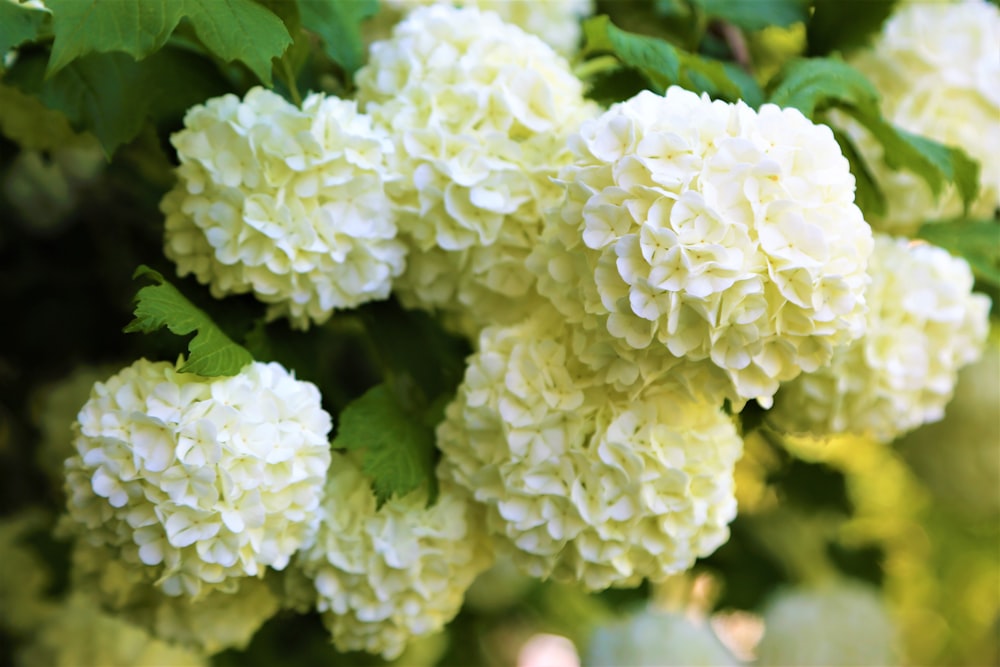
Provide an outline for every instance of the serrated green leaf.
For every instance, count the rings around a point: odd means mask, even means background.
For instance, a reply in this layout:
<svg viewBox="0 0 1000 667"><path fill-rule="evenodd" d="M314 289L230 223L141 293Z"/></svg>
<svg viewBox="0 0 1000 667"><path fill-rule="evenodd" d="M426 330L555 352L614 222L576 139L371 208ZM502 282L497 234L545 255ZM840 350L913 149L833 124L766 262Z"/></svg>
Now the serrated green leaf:
<svg viewBox="0 0 1000 667"><path fill-rule="evenodd" d="M352 451L363 450L362 470L372 478L372 484L379 506L393 496L402 497L426 484L429 485L431 501L436 493L436 478L434 473L435 443L434 431L417 416L404 409L397 400L388 385L380 384L370 390L347 406L340 415L337 435L333 443L334 448Z"/></svg>
<svg viewBox="0 0 1000 667"><path fill-rule="evenodd" d="M807 24L807 34L808 56L822 56L834 51L846 51L864 44L891 14L896 0L867 0L854 2L845 0L812 0L813 9Z"/></svg>
<svg viewBox="0 0 1000 667"><path fill-rule="evenodd" d="M47 0L47 6L52 10L54 39L47 74L51 76L77 58L92 52L125 52L138 61L150 55L162 47L184 14L185 3L174 0Z"/></svg>
<svg viewBox="0 0 1000 667"><path fill-rule="evenodd" d="M931 222L924 225L917 231L917 236L956 255L963 257L970 265L977 279L1000 289L1000 220L955 220L955 221Z"/></svg>
<svg viewBox="0 0 1000 667"><path fill-rule="evenodd" d="M771 25L784 27L806 20L809 16L809 2L805 0L699 0L704 12L711 17L721 19L746 30L758 30Z"/></svg>
<svg viewBox="0 0 1000 667"><path fill-rule="evenodd" d="M795 59L780 74L768 100L778 106L798 108L809 119L815 119L818 113L830 108L849 106L870 115L878 115L879 94L873 84L861 73L841 60L829 58Z"/></svg>
<svg viewBox="0 0 1000 667"><path fill-rule="evenodd" d="M187 18L200 41L212 52L224 61L240 61L246 64L260 80L271 85L271 59L280 56L292 40L281 19L262 5L248 0L52 0L54 41L47 73L50 77L77 59L92 53L126 53L136 60L144 59L162 48L182 18Z"/></svg>
<svg viewBox="0 0 1000 667"><path fill-rule="evenodd" d="M235 376L254 359L246 349L232 341L212 320L206 313L195 306L159 273L145 266L140 266L132 278L145 278L155 283L139 289L135 299L135 319L124 328L125 333L139 332L150 333L165 327L174 334L181 335L196 334L188 343L189 356L185 364L178 370L206 376Z"/></svg>
<svg viewBox="0 0 1000 667"><path fill-rule="evenodd" d="M365 45L361 30L361 23L376 14L379 8L378 0L298 0L303 27L321 36L326 54L343 69L349 79L364 63Z"/></svg>
<svg viewBox="0 0 1000 667"><path fill-rule="evenodd" d="M696 92L704 92L731 100L740 99L740 87L730 80L721 62L704 58L677 48L665 40L623 31L612 24L607 16L598 16L587 20L583 25L585 38L584 55L607 53L614 54L624 64L641 72L661 95L671 85L679 85Z"/></svg>
<svg viewBox="0 0 1000 667"><path fill-rule="evenodd" d="M43 23L49 17L49 12L5 0L0 5L0 55L25 42L35 39Z"/></svg>

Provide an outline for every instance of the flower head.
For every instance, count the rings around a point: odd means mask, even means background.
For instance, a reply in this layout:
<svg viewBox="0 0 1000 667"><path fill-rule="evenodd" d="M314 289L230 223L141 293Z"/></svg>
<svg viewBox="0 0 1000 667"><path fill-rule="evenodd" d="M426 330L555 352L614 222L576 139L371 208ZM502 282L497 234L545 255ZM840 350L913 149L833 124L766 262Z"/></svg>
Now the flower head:
<svg viewBox="0 0 1000 667"><path fill-rule="evenodd" d="M321 407L317 387L298 380L278 364L251 363L237 377L209 378L178 372L173 364L140 360L103 383L98 383L77 417L76 455L67 461L67 491L69 520L83 540L113 549L119 558L136 568L155 568L158 586L169 595L198 596L213 590L234 591L241 577L263 575L267 566L280 570L312 534L330 456L328 438L332 419Z"/></svg>
<svg viewBox="0 0 1000 667"><path fill-rule="evenodd" d="M406 251L398 239L394 217L385 195L385 154L392 152L392 144L351 102L315 94L308 97L300 110L270 91L255 87L242 100L230 94L189 109L183 130L171 138L180 160L177 185L160 204L166 216L165 254L177 263L180 275L193 274L217 296L250 292L269 305L271 317L287 316L299 329L327 319L333 311L388 297L392 279L403 271Z"/></svg>

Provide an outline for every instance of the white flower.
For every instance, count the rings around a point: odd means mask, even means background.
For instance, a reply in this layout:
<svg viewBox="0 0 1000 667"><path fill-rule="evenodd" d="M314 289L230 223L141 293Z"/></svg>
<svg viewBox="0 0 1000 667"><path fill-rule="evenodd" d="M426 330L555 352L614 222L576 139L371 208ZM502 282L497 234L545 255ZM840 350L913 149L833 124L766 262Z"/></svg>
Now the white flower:
<svg viewBox="0 0 1000 667"><path fill-rule="evenodd" d="M383 0L384 7L398 15L420 6L439 4L454 4L497 13L502 20L540 38L561 54L568 56L578 49L582 33L581 20L594 12L595 0L465 0L453 3L446 0Z"/></svg>
<svg viewBox="0 0 1000 667"><path fill-rule="evenodd" d="M867 76L881 93L881 110L888 120L906 130L964 150L980 164L980 193L973 205L973 215L991 217L1000 203L1000 58L996 55L1000 38L1000 9L982 0L955 3L914 2L900 5L884 26L871 47L853 56L850 63ZM947 188L943 196L934 196L925 182L910 171L893 171L886 165L880 144L855 122L838 117L833 121L846 129L862 151L887 199L888 209L883 217L868 216L876 229L897 234L911 234L924 222L962 215L961 199L954 187Z"/></svg>
<svg viewBox="0 0 1000 667"><path fill-rule="evenodd" d="M730 384L729 398L739 405L752 397L768 406L779 382L828 362L833 348L861 335L864 319L865 266L871 250L871 232L854 203L854 179L830 129L807 120L800 112L765 104L757 113L742 103L731 105L672 86L664 98L646 91L588 123L570 140L577 159L559 174L568 194L528 263L539 276L539 289L568 317L589 327L596 321L633 349L664 345L671 354L720 369Z"/></svg>
<svg viewBox="0 0 1000 667"><path fill-rule="evenodd" d="M278 364L252 363L235 377L209 378L178 372L173 364L140 360L103 383L95 384L91 397L78 414L77 454L67 461L68 512L79 536L94 545L111 547L129 566L155 568L158 586L168 595L198 596L213 590L234 591L241 577L263 575L267 566L281 570L313 532L330 455L327 436L331 428L331 417L321 408L319 391L310 383L299 381Z"/></svg>
<svg viewBox="0 0 1000 667"><path fill-rule="evenodd" d="M166 216L165 254L177 263L179 275L194 274L199 281L210 286L214 296L251 292L270 305L270 317L287 316L298 329L327 320L333 311L388 297L392 279L403 272L406 248L398 241L394 216L385 195L385 153L392 151L392 144L352 102L310 94L300 110L270 91L255 87L242 101L230 94L191 108L185 118L185 129L171 137L181 163L177 185L160 204Z"/></svg>
<svg viewBox="0 0 1000 667"><path fill-rule="evenodd" d="M681 614L642 610L616 622L598 627L590 639L587 664L596 667L612 667L622 665L633 667L666 667L672 665L683 667L699 666L710 667L736 667L742 663L724 646L704 619L700 624Z"/></svg>
<svg viewBox="0 0 1000 667"><path fill-rule="evenodd" d="M941 419L954 390L959 368L979 358L988 332L989 298L972 292L973 276L967 263L930 244L877 235L870 268L872 282L867 293L869 309L865 336L835 353L830 365L802 375L780 389L772 415L779 428L822 435L841 433L865 434L886 442L921 425Z"/></svg>
<svg viewBox="0 0 1000 667"><path fill-rule="evenodd" d="M877 590L867 585L844 580L824 584L815 588L788 589L780 592L770 600L764 612L764 635L757 649L757 664L762 667L850 665L880 667L900 664L895 645L895 627Z"/></svg>
<svg viewBox="0 0 1000 667"><path fill-rule="evenodd" d="M486 527L512 550L515 562L530 575L580 583L589 590L638 585L644 577L656 581L689 568L697 557L708 555L728 539L728 523L734 518L733 469L743 447L732 422L712 403L696 400L670 382L652 386L633 396L618 392L574 354L571 334L550 317L538 317L515 326L486 328L479 338L479 350L472 356L463 381L437 432L443 473L467 489L487 510Z"/></svg>
<svg viewBox="0 0 1000 667"><path fill-rule="evenodd" d="M296 562L315 581L318 607L339 651L362 650L392 659L400 655L410 639L438 631L459 612L465 591L477 575L490 565L491 558L472 506L458 490L443 482L436 502L427 508L428 495L422 490L391 498L378 510L370 481L348 456L337 456L331 467L326 496L320 510L321 520L316 542L302 552Z"/></svg>
<svg viewBox="0 0 1000 667"><path fill-rule="evenodd" d="M524 270L524 260L541 233L542 211L560 201L561 189L551 180L571 157L564 138L597 109L583 98L583 85L572 73L567 62L539 39L501 21L495 14L438 5L415 10L395 29L392 38L372 45L368 65L357 73L358 99L369 113L395 136L396 148L390 170L397 177L386 187L399 213L399 227L412 247L409 271L394 285L406 305L469 312L482 323L520 317L516 302L530 295L533 277Z"/></svg>

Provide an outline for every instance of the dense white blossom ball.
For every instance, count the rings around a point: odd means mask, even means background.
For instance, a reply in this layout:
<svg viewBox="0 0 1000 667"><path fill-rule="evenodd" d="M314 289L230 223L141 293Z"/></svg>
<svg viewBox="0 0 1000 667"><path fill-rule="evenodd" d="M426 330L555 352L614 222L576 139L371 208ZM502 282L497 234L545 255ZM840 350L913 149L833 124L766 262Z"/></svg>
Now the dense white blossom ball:
<svg viewBox="0 0 1000 667"><path fill-rule="evenodd" d="M881 109L886 118L903 129L965 150L980 166L980 193L973 205L973 214L991 217L1000 203L1000 58L996 52L1000 41L1000 9L985 0L972 0L964 2L946 3L913 2L900 5L886 23L870 48L858 53L849 61L872 81L881 94ZM942 196L935 196L925 182L910 171L893 171L885 164L881 145L856 123L838 118L837 124L845 128L861 149L886 197L888 209L884 217L868 216L875 228L891 233L910 234L923 222L961 215L961 201L955 188L948 188Z"/></svg>
<svg viewBox="0 0 1000 667"><path fill-rule="evenodd" d="M524 261L541 233L543 211L561 199L561 188L552 181L560 166L572 159L565 138L597 109L583 98L583 84L572 74L568 62L539 39L487 12L436 5L415 10L394 29L391 39L372 44L368 64L357 73L358 98L367 112L393 135L397 146L390 164L394 179L386 186L399 215L399 228L411 246L409 269L394 287L407 306L469 313L481 322L510 321L527 313L517 302L531 295L533 276L524 269Z"/></svg>
<svg viewBox="0 0 1000 667"><path fill-rule="evenodd" d="M452 4L476 8L497 13L505 22L515 25L527 32L540 38L561 54L570 55L578 49L582 35L581 20L594 12L595 0L464 0L453 2L449 0L383 0L383 7L398 15L420 6L436 4Z"/></svg>
<svg viewBox="0 0 1000 667"><path fill-rule="evenodd" d="M263 576L267 566L281 570L314 530L330 455L328 439L332 418L321 408L319 391L313 384L297 380L280 365L254 362L232 377L209 378L177 371L174 364L140 360L94 388L90 399L79 412L75 445L77 454L68 460L66 490L70 520L82 540L114 550L118 558L136 568L155 568L156 583L167 595L198 597L213 590L234 591L243 576Z"/></svg>
<svg viewBox="0 0 1000 667"><path fill-rule="evenodd" d="M972 292L973 276L967 262L927 243L877 235L869 271L872 281L867 293L869 308L865 335L850 345L837 351L829 365L800 376L780 389L772 415L774 422L785 430L823 435L851 433L888 441L925 423L940 420L953 393L959 368L979 358L988 333L989 298Z"/></svg>
<svg viewBox="0 0 1000 667"><path fill-rule="evenodd" d="M370 482L349 456L337 456L332 465L323 504L319 512L321 519L315 543L302 551L296 562L315 583L318 607L337 647L341 651L360 650L380 654L388 660L399 656L411 639L437 632L458 613L466 590L478 574L488 568L492 559L474 507L459 490L443 482L437 499L429 508L427 490L417 490L403 497L393 496L379 509Z"/></svg>
<svg viewBox="0 0 1000 667"><path fill-rule="evenodd" d="M181 163L177 171L178 183L160 205L166 216L165 254L177 264L179 275L193 274L217 296L250 292L270 305L270 317L287 316L298 328L325 321L333 311L388 297L392 281L405 267L405 247L398 241L394 215L385 194L385 156L393 151L391 140L349 101L313 94L298 109L273 92L254 87L242 101L233 94L215 98L186 112L185 129L171 137Z"/></svg>
<svg viewBox="0 0 1000 667"><path fill-rule="evenodd" d="M764 612L764 634L757 648L757 664L764 667L853 665L858 666L887 667L900 663L895 644L896 634L895 626L877 590L865 584L838 580L813 588L788 589L780 592L768 602Z"/></svg>
<svg viewBox="0 0 1000 667"><path fill-rule="evenodd" d="M595 667L613 667L617 666L642 667L666 667L670 666L687 667L736 667L742 663L725 647L704 619L699 623L682 614L644 610L612 623L599 626L590 639L586 664Z"/></svg>
<svg viewBox="0 0 1000 667"><path fill-rule="evenodd" d="M636 349L664 345L671 354L721 369L731 386L729 397L738 404L753 398L768 406L779 382L827 363L834 347L859 336L864 326L865 267L872 248L871 232L854 203L854 179L829 127L813 124L796 110L765 105L757 112L742 103L728 104L672 86L663 97L645 91L584 125L570 140L576 161L559 173L568 195L528 263L539 276L539 290L573 321L600 320L612 335Z"/></svg>
<svg viewBox="0 0 1000 667"><path fill-rule="evenodd" d="M532 576L580 583L588 590L637 585L646 577L656 582L690 567L696 558L710 554L728 539L728 523L734 518L733 469L743 447L732 421L712 402L697 400L671 383L651 386L633 396L617 391L574 354L570 335L550 318L538 317L515 326L485 328L458 392L437 432L443 474L457 481L487 508L486 527L508 548L519 567Z"/></svg>

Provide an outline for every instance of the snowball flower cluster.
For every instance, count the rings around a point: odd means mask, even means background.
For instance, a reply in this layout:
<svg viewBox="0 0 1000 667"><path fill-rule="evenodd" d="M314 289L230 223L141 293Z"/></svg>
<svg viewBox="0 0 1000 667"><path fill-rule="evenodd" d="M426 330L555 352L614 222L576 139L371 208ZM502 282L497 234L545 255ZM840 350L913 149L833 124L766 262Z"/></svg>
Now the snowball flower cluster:
<svg viewBox="0 0 1000 667"><path fill-rule="evenodd" d="M695 665L706 667L737 667L741 663L721 642L704 619L699 623L682 614L661 612L648 609L630 615L616 622L598 627L590 639L587 664L596 667L611 667L617 665L627 665L631 667L688 667Z"/></svg>
<svg viewBox="0 0 1000 667"><path fill-rule="evenodd" d="M996 56L1000 38L1000 9L984 0L962 2L946 3L913 2L899 5L870 48L854 56L850 62L873 82L882 95L881 110L887 119L906 130L964 150L980 164L980 194L972 207L977 215L990 217L1000 204L1000 59ZM881 218L871 216L876 228L890 233L911 234L921 223L962 214L961 200L953 187L946 190L945 196L935 196L925 182L910 171L893 171L884 162L881 146L865 130L853 122L838 120L858 145L886 195L888 210Z"/></svg>
<svg viewBox="0 0 1000 667"><path fill-rule="evenodd" d="M895 643L895 627L877 590L867 585L846 580L838 580L813 588L788 589L780 592L769 601L764 612L764 634L757 648L757 664L763 667L849 665L883 667L900 664Z"/></svg>
<svg viewBox="0 0 1000 667"><path fill-rule="evenodd" d="M743 446L731 420L713 403L697 400L669 383L654 386L635 396L617 393L574 354L571 337L555 318L538 316L516 326L485 328L456 396L436 434L443 454L442 473L467 489L487 509L486 528L511 550L515 563L531 576L578 582L588 590L637 585L646 577L655 582L690 567L696 558L711 553L728 539L728 525L736 513L732 472Z"/></svg>
<svg viewBox="0 0 1000 667"><path fill-rule="evenodd" d="M181 163L177 171L178 183L160 205L166 217L165 254L176 263L180 275L192 274L217 296L250 292L270 305L270 317L286 316L300 329L327 320L334 309L352 307L388 296L392 279L404 270L405 254L385 192L385 155L393 150L390 140L356 109L356 103L316 94L310 95L299 109L271 91L255 87L241 100L232 94L213 99L187 111L184 129L171 137Z"/></svg>
<svg viewBox="0 0 1000 667"><path fill-rule="evenodd" d="M823 435L838 433L865 434L886 442L922 424L940 420L955 388L958 368L979 358L988 333L989 298L972 292L973 277L967 262L929 244L877 235L870 270L872 282L867 293L869 309L865 336L836 352L830 365L800 376L780 389L771 417L783 429Z"/></svg>
<svg viewBox="0 0 1000 667"><path fill-rule="evenodd" d="M313 533L330 456L328 438L332 419L320 406L320 395L315 385L297 380L279 364L251 363L234 377L210 378L178 372L173 364L140 360L95 387L89 400L79 412L74 444L77 454L68 460L66 488L70 521L82 539L117 552L117 557L135 568L155 568L156 584L168 595L198 597L213 590L235 591L241 577L263 575L267 565L280 570Z"/></svg>
<svg viewBox="0 0 1000 667"><path fill-rule="evenodd" d="M303 571L315 581L318 607L339 651L363 650L392 660L400 655L410 639L438 631L459 612L465 591L478 574L488 568L492 561L475 511L465 496L446 483L441 485L438 499L428 508L427 490L419 490L402 497L395 496L378 509L371 482L348 456L339 456L331 467L326 496L320 511L321 521L316 541L297 560Z"/></svg>
<svg viewBox="0 0 1000 667"><path fill-rule="evenodd" d="M595 4L594 0L468 0L452 3L447 0L384 0L382 5L398 14L420 6L435 4L458 4L496 13L504 21L540 38L561 54L568 55L577 50L582 35L581 19L593 13Z"/></svg>
<svg viewBox="0 0 1000 667"><path fill-rule="evenodd" d="M415 10L396 27L390 39L372 44L368 64L357 73L358 99L379 125L389 128L396 144L387 190L399 214L398 226L411 247L408 270L394 287L406 305L470 315L480 322L513 321L524 313L516 308L518 300L531 293L533 279L523 262L540 235L543 211L559 201L562 190L551 181L560 166L572 158L564 140L584 119L593 116L597 108L583 98L583 85L572 73L566 60L537 38L501 21L496 14L437 5Z"/></svg>
<svg viewBox="0 0 1000 667"><path fill-rule="evenodd" d="M827 363L834 347L860 336L864 323L865 270L872 243L870 230L854 202L854 179L829 127L811 123L798 111L764 104L758 112L740 102L731 105L672 86L663 97L645 91L587 123L570 139L576 161L560 171L567 197L528 264L540 273L539 288L566 316L585 325L595 319L631 348L665 347L672 355L718 368L731 385L728 395L737 404L753 398L768 406L779 382Z"/></svg>

